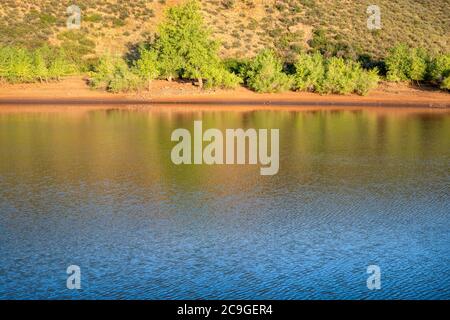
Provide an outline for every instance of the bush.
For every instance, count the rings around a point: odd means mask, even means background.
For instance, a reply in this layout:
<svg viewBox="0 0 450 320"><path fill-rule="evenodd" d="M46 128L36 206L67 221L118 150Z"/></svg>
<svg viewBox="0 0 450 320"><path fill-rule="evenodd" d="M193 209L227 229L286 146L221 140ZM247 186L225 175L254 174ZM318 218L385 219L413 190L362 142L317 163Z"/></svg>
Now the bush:
<svg viewBox="0 0 450 320"><path fill-rule="evenodd" d="M16 83L17 82L32 82L34 79L34 73L31 55L26 49L19 48L17 49L13 49L9 52L10 56L8 57L6 69L6 79L10 82Z"/></svg>
<svg viewBox="0 0 450 320"><path fill-rule="evenodd" d="M230 72L224 67L220 67L216 68L213 68L208 76L208 79L205 85L210 88L218 87L228 89L233 89L240 85L243 81L239 76L235 74Z"/></svg>
<svg viewBox="0 0 450 320"><path fill-rule="evenodd" d="M151 81L159 76L158 63L157 58L158 54L155 50L149 49L144 48L146 47L141 46L138 52L140 57L134 63L135 72L147 83L150 90L150 85Z"/></svg>
<svg viewBox="0 0 450 320"><path fill-rule="evenodd" d="M449 76L445 78L442 82L440 86L441 90L442 89L450 90L450 76Z"/></svg>
<svg viewBox="0 0 450 320"><path fill-rule="evenodd" d="M123 92L138 91L144 86L145 82L140 76L132 72L124 60L120 57L105 56L100 59L99 63L95 68L92 76L90 79L89 83L92 87L106 90L114 93Z"/></svg>
<svg viewBox="0 0 450 320"><path fill-rule="evenodd" d="M247 85L253 90L260 92L267 92L272 93L285 91L290 89L293 82L291 78L282 71L283 67L282 63L272 50L268 50L266 49L259 53L249 65L247 72Z"/></svg>
<svg viewBox="0 0 450 320"><path fill-rule="evenodd" d="M450 54L442 54L437 56L432 59L429 65L428 71L429 79L438 85L443 89L450 89Z"/></svg>
<svg viewBox="0 0 450 320"><path fill-rule="evenodd" d="M76 73L77 69L70 61L62 50L58 48L43 47L30 51L23 48L5 47L0 49L0 78L12 83L22 83L39 81L58 80L62 77Z"/></svg>
<svg viewBox="0 0 450 320"><path fill-rule="evenodd" d="M356 66L354 62L347 62L342 58L332 57L326 61L326 74L322 85L319 92L324 93L349 94L355 91L355 87L357 76Z"/></svg>
<svg viewBox="0 0 450 320"><path fill-rule="evenodd" d="M417 48L412 49L402 43L392 48L385 60L387 71L387 79L390 81L406 81L411 80L420 81L425 79L427 70L427 62L428 58L426 53L423 49Z"/></svg>
<svg viewBox="0 0 450 320"><path fill-rule="evenodd" d="M232 73L233 73L238 76L245 81L247 76L248 68L249 68L250 60L244 59L228 58L223 61L223 64L226 69L227 70Z"/></svg>
<svg viewBox="0 0 450 320"><path fill-rule="evenodd" d="M326 60L321 54L316 53L313 55L304 54L300 55L295 65L296 71L294 77L295 81L294 88L300 91L312 91L325 94L329 93L340 94L345 94L356 93L360 95L366 95L372 89L376 88L379 82L378 69L373 69L369 71L363 69L359 63L341 58L334 57Z"/></svg>
<svg viewBox="0 0 450 320"><path fill-rule="evenodd" d="M356 76L355 85L355 92L360 95L366 95L372 90L378 87L378 82L379 84L380 79L377 68L367 71L361 68L359 68Z"/></svg>
<svg viewBox="0 0 450 320"><path fill-rule="evenodd" d="M295 68L296 72L294 78L294 89L301 91L320 91L324 78L325 74L324 59L322 55L318 53L313 54L315 55L301 54L295 64Z"/></svg>
<svg viewBox="0 0 450 320"><path fill-rule="evenodd" d="M385 60L387 71L387 79L390 81L405 81L409 80L410 63L409 56L409 48L405 45L401 44L394 47L390 50L388 55Z"/></svg>

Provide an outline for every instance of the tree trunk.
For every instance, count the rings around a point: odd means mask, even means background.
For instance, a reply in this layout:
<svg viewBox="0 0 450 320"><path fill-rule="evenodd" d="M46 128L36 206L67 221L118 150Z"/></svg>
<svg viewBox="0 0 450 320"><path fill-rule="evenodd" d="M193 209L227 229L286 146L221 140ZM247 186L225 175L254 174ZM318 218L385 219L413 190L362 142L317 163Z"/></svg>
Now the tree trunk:
<svg viewBox="0 0 450 320"><path fill-rule="evenodd" d="M203 79L202 78L198 78L198 83L201 90L203 87Z"/></svg>
<svg viewBox="0 0 450 320"><path fill-rule="evenodd" d="M172 76L168 76L167 79L169 82L172 82Z"/></svg>

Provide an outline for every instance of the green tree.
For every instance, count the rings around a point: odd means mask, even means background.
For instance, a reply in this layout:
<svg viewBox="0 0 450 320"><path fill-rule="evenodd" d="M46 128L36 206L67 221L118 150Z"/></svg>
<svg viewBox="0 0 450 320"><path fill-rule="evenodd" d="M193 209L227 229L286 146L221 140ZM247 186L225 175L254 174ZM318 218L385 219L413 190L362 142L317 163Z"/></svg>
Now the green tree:
<svg viewBox="0 0 450 320"><path fill-rule="evenodd" d="M174 40L170 36L168 31L160 27L160 34L154 44L156 52L158 53L157 61L157 65L159 72L160 76L164 77L170 82L174 79L178 78L181 68L182 70L183 61L182 57L178 53L177 45Z"/></svg>
<svg viewBox="0 0 450 320"><path fill-rule="evenodd" d="M199 4L197 0L191 0L183 4L169 8L166 13L165 21L159 25L159 36L157 40L156 47L159 51L159 67L161 74L169 78L182 71L183 78L194 79L198 80L199 86L203 87L204 80L211 79L212 75L217 73L217 68L221 65L218 53L219 46L217 42L211 39L211 33L204 23Z"/></svg>

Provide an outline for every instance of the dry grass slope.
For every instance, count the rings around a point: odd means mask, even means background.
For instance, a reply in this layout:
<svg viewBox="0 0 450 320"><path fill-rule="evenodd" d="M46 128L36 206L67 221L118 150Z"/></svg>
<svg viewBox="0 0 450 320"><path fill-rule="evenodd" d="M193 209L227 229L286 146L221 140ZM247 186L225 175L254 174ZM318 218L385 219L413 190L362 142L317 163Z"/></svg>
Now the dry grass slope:
<svg viewBox="0 0 450 320"><path fill-rule="evenodd" d="M306 49L314 29L324 29L328 38L332 42L350 46L357 52L365 52L377 57L383 56L388 48L397 42L406 42L416 47L422 46L433 51L450 51L450 16L448 12L450 0L381 0L375 1L382 9L382 30L371 32L366 28L366 10L369 5L373 4L373 0L335 0L201 0L205 19L216 37L223 42L222 56L251 56L264 47L276 47L279 51L288 53L293 51ZM35 47L47 42L80 48L86 53L124 52L129 44L151 37L166 7L184 1L180 0L34 0L25 1L12 0L2 0L0 6L0 44L14 44ZM67 31L65 24L67 17L66 8L75 3L81 7L83 14L82 27L80 31Z"/></svg>

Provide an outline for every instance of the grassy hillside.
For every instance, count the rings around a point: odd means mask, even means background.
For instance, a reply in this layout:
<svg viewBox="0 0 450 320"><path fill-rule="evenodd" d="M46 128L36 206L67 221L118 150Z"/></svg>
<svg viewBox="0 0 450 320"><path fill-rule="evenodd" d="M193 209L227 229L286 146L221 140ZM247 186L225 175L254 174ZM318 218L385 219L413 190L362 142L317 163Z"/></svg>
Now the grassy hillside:
<svg viewBox="0 0 450 320"><path fill-rule="evenodd" d="M366 8L374 2L370 0L351 1L347 0L332 1L321 0L202 0L202 10L205 18L215 37L221 40L223 45L221 55L226 56L251 56L264 47L273 47L287 56L301 50L307 49L312 40L314 30L323 30L320 36L340 49L352 53L368 53L375 57L384 56L388 48L397 42L405 42L415 47L422 46L432 51L449 51L450 45L450 16L448 10L450 6L450 0L381 0L375 1L382 9L382 30L372 32L366 28ZM183 0L62 0L31 0L27 1L11 0L2 0L0 6L0 45L22 45L28 47L36 47L44 43L59 44L73 49L80 54L111 52L125 52L128 45L152 36L165 8ZM82 28L78 31L68 31L65 25L67 17L66 8L75 2L82 10Z"/></svg>

